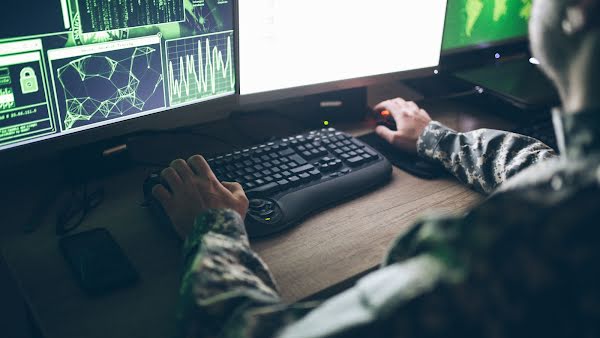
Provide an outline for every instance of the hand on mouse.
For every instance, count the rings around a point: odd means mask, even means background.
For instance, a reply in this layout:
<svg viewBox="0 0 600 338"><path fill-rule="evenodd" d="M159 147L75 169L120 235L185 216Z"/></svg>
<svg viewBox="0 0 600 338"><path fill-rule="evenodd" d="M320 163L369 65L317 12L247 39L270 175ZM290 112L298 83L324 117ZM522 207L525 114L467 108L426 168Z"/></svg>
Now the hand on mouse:
<svg viewBox="0 0 600 338"><path fill-rule="evenodd" d="M185 161L180 159L172 162L170 166L162 171L161 175L163 180L168 184L170 191L164 185L156 185L152 191L155 198L160 202L179 235L184 239L191 233L194 224L195 218L208 209L228 208L237 211L244 220L247 212L249 203L241 185L237 183L219 182L215 175L206 161L202 156L196 155Z"/></svg>
<svg viewBox="0 0 600 338"><path fill-rule="evenodd" d="M426 111L422 109L412 101L406 101L400 98L385 101L377 105L374 109L376 112L389 111L396 122L397 127L397 131L393 131L385 126L378 126L375 131L381 137L394 146L405 151L415 153L417 150L416 144L419 137L427 126L432 120Z"/></svg>

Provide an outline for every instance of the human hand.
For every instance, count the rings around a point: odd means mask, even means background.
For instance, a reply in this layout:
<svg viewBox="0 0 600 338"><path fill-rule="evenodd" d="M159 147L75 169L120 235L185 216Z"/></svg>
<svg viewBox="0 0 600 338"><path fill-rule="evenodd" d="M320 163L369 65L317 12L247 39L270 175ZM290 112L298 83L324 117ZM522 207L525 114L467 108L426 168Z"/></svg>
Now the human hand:
<svg viewBox="0 0 600 338"><path fill-rule="evenodd" d="M432 120L426 111L420 108L418 105L411 101L408 102L400 98L385 101L377 105L374 109L376 112L389 111L396 122L397 127L397 131L393 131L385 126L378 126L375 131L381 137L394 146L402 150L414 153L417 151L416 144L419 137L427 126Z"/></svg>
<svg viewBox="0 0 600 338"><path fill-rule="evenodd" d="M172 162L170 166L162 171L161 177L168 184L170 191L163 185L156 185L152 191L153 196L160 202L179 235L185 240L191 233L196 217L205 211L211 209L227 208L237 211L244 220L248 209L249 202L240 184L236 183L219 182L206 161L202 156L196 155L185 161L180 159Z"/></svg>

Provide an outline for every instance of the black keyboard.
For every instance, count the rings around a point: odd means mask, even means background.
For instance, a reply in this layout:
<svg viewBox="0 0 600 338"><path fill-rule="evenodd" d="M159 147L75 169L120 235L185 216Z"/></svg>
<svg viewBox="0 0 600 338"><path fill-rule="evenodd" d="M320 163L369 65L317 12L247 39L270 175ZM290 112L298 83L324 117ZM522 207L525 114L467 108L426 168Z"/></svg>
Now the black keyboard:
<svg viewBox="0 0 600 338"><path fill-rule="evenodd" d="M209 159L207 161L220 181L239 182L243 187L250 201L250 207L245 222L249 237L260 237L276 233L297 224L310 214L342 201L383 183L390 179L392 169L391 164L375 150L352 136L330 128L278 140ZM169 221L159 204L151 195L152 186L161 183L160 173L156 173L145 179L144 192L148 205L156 212L163 222Z"/></svg>

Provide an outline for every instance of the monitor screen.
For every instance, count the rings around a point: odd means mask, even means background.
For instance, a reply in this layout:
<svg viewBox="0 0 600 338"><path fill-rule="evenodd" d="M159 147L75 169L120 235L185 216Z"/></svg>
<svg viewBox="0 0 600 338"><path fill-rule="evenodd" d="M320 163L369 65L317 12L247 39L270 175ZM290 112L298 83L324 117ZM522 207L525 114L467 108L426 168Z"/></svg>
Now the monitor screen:
<svg viewBox="0 0 600 338"><path fill-rule="evenodd" d="M232 0L14 0L0 12L0 150L24 144L58 137L174 108L230 95L237 93L234 48L234 9Z"/></svg>
<svg viewBox="0 0 600 338"><path fill-rule="evenodd" d="M520 38L526 38L528 33L528 22L531 12L532 0L448 0L448 6L443 46L444 51L457 50L489 45Z"/></svg>
<svg viewBox="0 0 600 338"><path fill-rule="evenodd" d="M435 67L439 64L446 8L446 0L399 1L395 0L307 0L301 1L279 0L239 0L239 45L240 95L254 94L385 74Z"/></svg>

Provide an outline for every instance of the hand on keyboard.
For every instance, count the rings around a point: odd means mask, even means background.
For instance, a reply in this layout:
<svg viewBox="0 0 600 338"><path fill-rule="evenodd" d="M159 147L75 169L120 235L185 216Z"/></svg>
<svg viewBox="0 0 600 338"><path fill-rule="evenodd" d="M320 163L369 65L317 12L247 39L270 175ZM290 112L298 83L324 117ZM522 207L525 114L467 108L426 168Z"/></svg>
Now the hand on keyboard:
<svg viewBox="0 0 600 338"><path fill-rule="evenodd" d="M317 211L345 200L388 181L392 172L391 164L371 147L348 134L329 128L288 137L211 158L206 160L198 157L187 163L181 160L173 163L170 169L161 173L151 173L144 182L143 189L148 207L154 212L161 223L175 224L181 234L185 236L195 217L206 208L215 207L234 208L245 218L246 229L251 239L273 234L298 224L306 217ZM238 182L242 186L225 183L218 182ZM164 184L171 186L171 192L165 189ZM248 204L245 193L250 200Z"/></svg>
<svg viewBox="0 0 600 338"><path fill-rule="evenodd" d="M237 211L243 219L246 215L249 205L248 200L241 185L237 183L219 182L215 175L206 161L202 156L197 155L190 158L187 162L181 159L172 162L170 167L162 171L161 176L164 183L155 185L152 190L152 194L161 204L178 234L184 239L190 234L195 218L208 209L228 208Z"/></svg>
<svg viewBox="0 0 600 338"><path fill-rule="evenodd" d="M427 112L413 102L408 102L400 98L385 101L377 105L374 110L379 113L386 112L392 116L396 123L396 132L385 126L380 125L375 129L376 133L392 145L400 149L408 152L415 153L417 140L427 126L432 121Z"/></svg>

